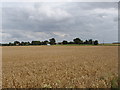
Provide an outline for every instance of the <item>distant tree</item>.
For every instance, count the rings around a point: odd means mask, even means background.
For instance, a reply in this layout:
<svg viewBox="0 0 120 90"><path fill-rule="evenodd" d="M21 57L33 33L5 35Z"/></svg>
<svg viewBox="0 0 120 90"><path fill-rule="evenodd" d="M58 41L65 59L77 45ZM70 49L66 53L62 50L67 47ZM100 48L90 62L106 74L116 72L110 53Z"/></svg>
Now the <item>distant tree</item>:
<svg viewBox="0 0 120 90"><path fill-rule="evenodd" d="M84 44L89 44L89 41L87 40L85 40Z"/></svg>
<svg viewBox="0 0 120 90"><path fill-rule="evenodd" d="M63 42L59 42L57 43L61 45L62 43Z"/></svg>
<svg viewBox="0 0 120 90"><path fill-rule="evenodd" d="M41 45L45 45L49 44L49 41L45 40L46 41L42 41L41 44Z"/></svg>
<svg viewBox="0 0 120 90"><path fill-rule="evenodd" d="M68 44L68 41L64 40L63 40L62 44Z"/></svg>
<svg viewBox="0 0 120 90"><path fill-rule="evenodd" d="M49 39L51 45L55 45L56 44L56 40L53 38L51 39Z"/></svg>
<svg viewBox="0 0 120 90"><path fill-rule="evenodd" d="M93 40L91 39L89 39L88 44L93 44Z"/></svg>
<svg viewBox="0 0 120 90"><path fill-rule="evenodd" d="M41 45L41 42L39 41L32 41L31 44L34 45Z"/></svg>
<svg viewBox="0 0 120 90"><path fill-rule="evenodd" d="M73 44L75 43L71 41L69 42L67 43L69 44Z"/></svg>
<svg viewBox="0 0 120 90"><path fill-rule="evenodd" d="M18 45L16 46L20 45L20 42L19 41L14 41L14 45Z"/></svg>
<svg viewBox="0 0 120 90"><path fill-rule="evenodd" d="M43 42L42 40L41 45L44 45L44 41Z"/></svg>
<svg viewBox="0 0 120 90"><path fill-rule="evenodd" d="M52 39L49 39L49 41L46 40L41 42L39 41L32 41L31 43L29 42L23 42L22 40L21 44L19 41L14 41L14 43L8 42L10 43L6 43L0 44L0 45L5 46L12 46L16 45L14 46L18 45L16 46L20 45L24 46L29 45L47 45L51 44L52 45L56 45L56 41L54 38L50 38ZM87 40L83 41L79 38L74 38L76 39L72 39L74 40L69 42L65 40L61 41L63 42L58 42L57 44L89 44L98 45L98 40L93 41L92 39Z"/></svg>
<svg viewBox="0 0 120 90"><path fill-rule="evenodd" d="M21 44L19 45L26 46L30 45L30 42L21 42Z"/></svg>
<svg viewBox="0 0 120 90"><path fill-rule="evenodd" d="M14 46L14 43L9 42L9 46Z"/></svg>
<svg viewBox="0 0 120 90"><path fill-rule="evenodd" d="M9 46L9 44L2 44L2 46Z"/></svg>
<svg viewBox="0 0 120 90"><path fill-rule="evenodd" d="M24 42L26 46L30 45L30 42Z"/></svg>
<svg viewBox="0 0 120 90"><path fill-rule="evenodd" d="M12 46L12 43L10 41L8 45L11 46Z"/></svg>
<svg viewBox="0 0 120 90"><path fill-rule="evenodd" d="M77 38L73 39L74 43L77 44L82 44L84 42L81 40L82 39Z"/></svg>
<svg viewBox="0 0 120 90"><path fill-rule="evenodd" d="M95 40L94 43L94 45L98 45L98 40Z"/></svg>
<svg viewBox="0 0 120 90"><path fill-rule="evenodd" d="M25 45L24 42L20 42L22 43L20 45L24 46Z"/></svg>
<svg viewBox="0 0 120 90"><path fill-rule="evenodd" d="M49 42L50 41L46 40L44 41L45 45L49 44Z"/></svg>

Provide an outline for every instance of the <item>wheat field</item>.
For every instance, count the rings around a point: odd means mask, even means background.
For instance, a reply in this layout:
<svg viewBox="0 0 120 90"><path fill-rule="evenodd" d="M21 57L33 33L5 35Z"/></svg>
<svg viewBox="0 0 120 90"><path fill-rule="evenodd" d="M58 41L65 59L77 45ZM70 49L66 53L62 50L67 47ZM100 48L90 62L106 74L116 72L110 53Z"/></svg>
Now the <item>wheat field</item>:
<svg viewBox="0 0 120 90"><path fill-rule="evenodd" d="M109 88L115 83L111 82L118 77L118 47L116 46L3 46L2 49L2 87L5 88Z"/></svg>

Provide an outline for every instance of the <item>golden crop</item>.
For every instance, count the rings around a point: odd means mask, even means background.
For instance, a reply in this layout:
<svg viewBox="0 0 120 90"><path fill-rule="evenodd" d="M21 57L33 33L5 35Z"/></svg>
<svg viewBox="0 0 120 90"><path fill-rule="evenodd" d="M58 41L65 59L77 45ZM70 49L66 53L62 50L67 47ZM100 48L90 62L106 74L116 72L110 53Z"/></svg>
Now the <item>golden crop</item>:
<svg viewBox="0 0 120 90"><path fill-rule="evenodd" d="M6 47L2 47L2 71L3 69L2 76L2 87L5 88L92 88L102 88L111 87L112 85L111 81L117 77L118 77L118 47L116 46L10 46Z"/></svg>

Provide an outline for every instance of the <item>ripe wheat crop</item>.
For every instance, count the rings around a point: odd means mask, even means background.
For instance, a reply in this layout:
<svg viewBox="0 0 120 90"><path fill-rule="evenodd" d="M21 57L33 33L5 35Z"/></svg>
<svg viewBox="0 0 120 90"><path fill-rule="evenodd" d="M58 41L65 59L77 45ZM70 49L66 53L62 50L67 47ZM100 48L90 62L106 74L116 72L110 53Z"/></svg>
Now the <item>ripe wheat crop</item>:
<svg viewBox="0 0 120 90"><path fill-rule="evenodd" d="M116 79L118 76L118 47L116 46L10 46L8 47L2 47L2 71L3 69L2 76L2 87L5 88L105 88L109 87L108 88L112 87L112 83L116 85L116 82L114 83L111 81Z"/></svg>

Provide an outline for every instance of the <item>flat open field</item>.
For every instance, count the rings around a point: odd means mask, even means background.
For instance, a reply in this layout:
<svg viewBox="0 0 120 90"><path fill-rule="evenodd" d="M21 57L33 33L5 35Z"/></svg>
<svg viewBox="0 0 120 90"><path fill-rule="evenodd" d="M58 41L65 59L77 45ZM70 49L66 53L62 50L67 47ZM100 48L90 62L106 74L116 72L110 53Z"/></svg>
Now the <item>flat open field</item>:
<svg viewBox="0 0 120 90"><path fill-rule="evenodd" d="M118 75L118 47L116 46L9 46L7 47L2 47L2 59L3 64L2 68L3 70L3 74L2 79L3 77L2 84L3 88L52 88L92 88L105 88L109 87L109 88L114 85L115 87L116 83L115 81Z"/></svg>

